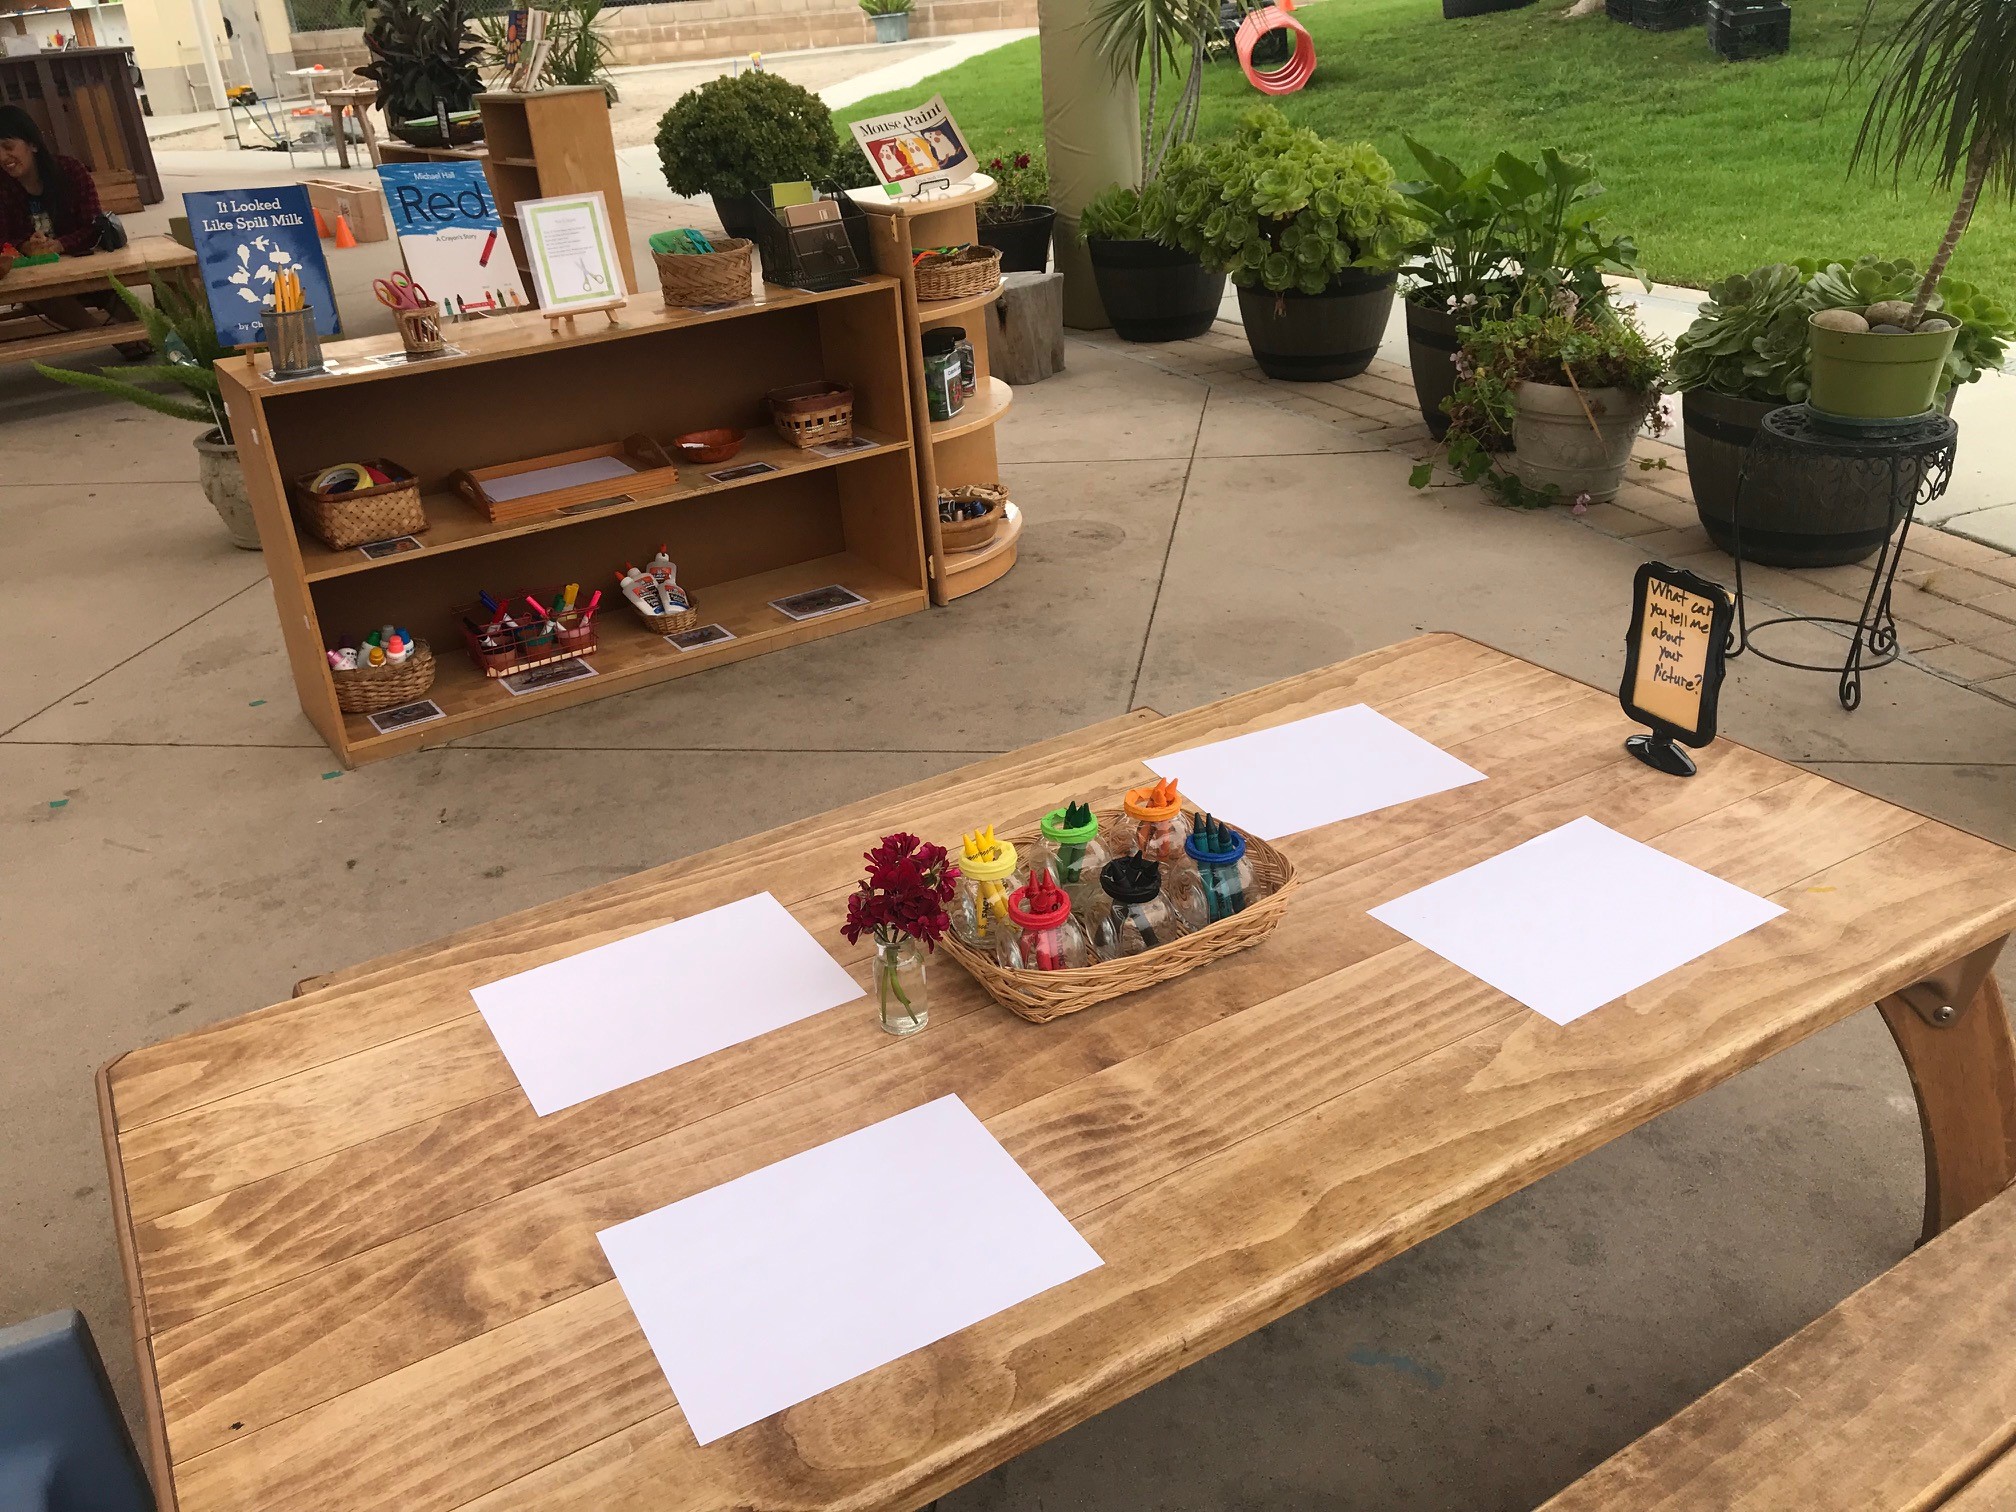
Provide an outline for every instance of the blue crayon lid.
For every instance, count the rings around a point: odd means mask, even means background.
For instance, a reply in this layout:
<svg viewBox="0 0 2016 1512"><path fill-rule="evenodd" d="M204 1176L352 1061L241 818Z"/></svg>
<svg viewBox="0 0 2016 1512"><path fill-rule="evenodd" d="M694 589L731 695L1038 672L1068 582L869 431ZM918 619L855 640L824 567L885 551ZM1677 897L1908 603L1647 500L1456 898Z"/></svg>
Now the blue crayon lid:
<svg viewBox="0 0 2016 1512"><path fill-rule="evenodd" d="M1201 816L1193 824L1191 833L1185 842L1185 852L1192 860L1202 864L1232 864L1244 858L1247 843L1242 835L1219 822L1214 824L1208 816ZM1227 843L1224 850L1203 849L1199 841L1208 835L1220 836Z"/></svg>

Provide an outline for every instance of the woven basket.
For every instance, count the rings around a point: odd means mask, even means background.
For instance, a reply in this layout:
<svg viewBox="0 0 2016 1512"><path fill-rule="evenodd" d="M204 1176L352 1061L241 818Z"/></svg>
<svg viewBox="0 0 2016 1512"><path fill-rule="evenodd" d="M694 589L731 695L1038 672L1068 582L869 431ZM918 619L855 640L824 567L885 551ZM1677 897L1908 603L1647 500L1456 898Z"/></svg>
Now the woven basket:
<svg viewBox="0 0 2016 1512"><path fill-rule="evenodd" d="M917 258L914 271L917 298L920 302L962 298L987 292L999 286L1001 253L997 248L973 245L948 255L929 253Z"/></svg>
<svg viewBox="0 0 2016 1512"><path fill-rule="evenodd" d="M987 501L988 511L980 517L949 522L941 519L939 527L941 544L945 551L965 551L979 548L991 540L1004 520L1007 490L999 485L964 485L940 490L939 500L964 501L974 499Z"/></svg>
<svg viewBox="0 0 2016 1512"><path fill-rule="evenodd" d="M802 450L816 445L851 440L853 433L853 394L850 387L827 381L772 390L767 397L774 424L780 435Z"/></svg>
<svg viewBox="0 0 2016 1512"><path fill-rule="evenodd" d="M294 487L297 509L303 524L312 534L334 549L346 549L367 543L426 532L428 528L417 480L401 465L380 457L370 463L394 478L392 483L347 492L319 493L313 489L314 474L295 479Z"/></svg>
<svg viewBox="0 0 2016 1512"><path fill-rule="evenodd" d="M1050 972L1007 968L948 933L939 943L998 1003L1029 1022L1042 1023L1174 978L1217 959L1260 943L1280 922L1297 881L1292 863L1270 844L1242 831L1255 881L1269 888L1268 894L1240 912L1134 956L1086 967ZM1107 812L1099 816L1102 837L1122 855L1129 847L1126 836L1136 823L1119 813ZM1039 834L1010 836L1021 853L1039 842Z"/></svg>
<svg viewBox="0 0 2016 1512"><path fill-rule="evenodd" d="M736 236L716 242L716 251L705 253L667 254L653 251L665 305L669 307L689 307L740 302L751 298L753 242Z"/></svg>
<svg viewBox="0 0 2016 1512"><path fill-rule="evenodd" d="M412 657L402 664L331 671L340 712L351 715L368 714L396 707L420 697L429 692L435 677L435 658L426 642L416 640Z"/></svg>
<svg viewBox="0 0 2016 1512"><path fill-rule="evenodd" d="M635 612L650 631L661 635L677 633L695 627L699 622L697 607L689 597L689 607L666 614L653 614L644 610L624 594L624 601Z"/></svg>
<svg viewBox="0 0 2016 1512"><path fill-rule="evenodd" d="M446 344L441 332L438 313L432 303L420 308L402 308L394 312L404 351L408 357L424 357L438 355L444 350Z"/></svg>

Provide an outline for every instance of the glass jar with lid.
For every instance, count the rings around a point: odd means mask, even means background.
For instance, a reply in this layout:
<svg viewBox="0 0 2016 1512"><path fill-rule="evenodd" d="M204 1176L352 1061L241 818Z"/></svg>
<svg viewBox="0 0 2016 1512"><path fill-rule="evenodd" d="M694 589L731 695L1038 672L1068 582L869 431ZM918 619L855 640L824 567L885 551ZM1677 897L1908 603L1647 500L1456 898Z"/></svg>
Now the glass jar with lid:
<svg viewBox="0 0 2016 1512"><path fill-rule="evenodd" d="M1208 815L1200 815L1192 822L1190 834L1185 843L1185 855L1164 882L1174 908L1192 930L1241 912L1266 892L1256 879L1242 834Z"/></svg>
<svg viewBox="0 0 2016 1512"><path fill-rule="evenodd" d="M958 889L950 909L950 926L957 939L999 961L1003 959L1013 929L1008 916L1008 897L1030 879L1020 862L1015 845L996 838L992 826L964 835Z"/></svg>
<svg viewBox="0 0 2016 1512"><path fill-rule="evenodd" d="M1029 882L1009 895L1008 913L1015 932L1009 943L1006 965L1023 970L1051 971L1081 968L1094 962L1086 931L1073 915L1071 896L1044 872L1034 872Z"/></svg>
<svg viewBox="0 0 2016 1512"><path fill-rule="evenodd" d="M1181 861L1190 829L1189 818L1182 812L1180 796L1174 779L1161 779L1149 786L1130 790L1126 793L1123 806L1130 828L1127 836L1132 854L1160 863Z"/></svg>
<svg viewBox="0 0 2016 1512"><path fill-rule="evenodd" d="M1094 920L1088 933L1094 954L1103 962L1140 954L1188 932L1170 902L1161 895L1162 866L1139 855L1114 859L1101 870L1101 887L1109 901L1104 912Z"/></svg>
<svg viewBox="0 0 2016 1512"><path fill-rule="evenodd" d="M1089 920L1103 910L1106 900L1099 881L1101 870L1115 855L1100 833L1099 824L1086 803L1073 802L1044 816L1040 822L1040 839L1028 863L1032 877L1041 872L1066 889L1080 918Z"/></svg>

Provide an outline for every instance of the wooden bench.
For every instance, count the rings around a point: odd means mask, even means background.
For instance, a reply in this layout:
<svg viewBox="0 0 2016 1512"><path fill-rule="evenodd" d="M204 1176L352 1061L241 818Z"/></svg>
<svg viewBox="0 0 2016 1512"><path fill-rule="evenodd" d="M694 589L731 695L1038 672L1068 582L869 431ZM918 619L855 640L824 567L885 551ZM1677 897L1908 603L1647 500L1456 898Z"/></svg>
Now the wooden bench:
<svg viewBox="0 0 2016 1512"><path fill-rule="evenodd" d="M1627 1447L1548 1502L1540 1512L1761 1512L1765 1509L1826 1509L1831 1512L2000 1512L2016 1506L2016 1230L2016 1192L2003 1193L1654 1431Z"/></svg>
<svg viewBox="0 0 2016 1512"><path fill-rule="evenodd" d="M0 305L17 305L36 300L108 292L108 277L130 285L146 286L150 272L181 281L194 295L201 294L196 253L167 236L135 237L124 250L61 258L58 262L13 268L0 282ZM0 326L0 361L26 361L109 347L120 341L144 338L138 327L97 327L76 331L60 329L30 311L16 310Z"/></svg>

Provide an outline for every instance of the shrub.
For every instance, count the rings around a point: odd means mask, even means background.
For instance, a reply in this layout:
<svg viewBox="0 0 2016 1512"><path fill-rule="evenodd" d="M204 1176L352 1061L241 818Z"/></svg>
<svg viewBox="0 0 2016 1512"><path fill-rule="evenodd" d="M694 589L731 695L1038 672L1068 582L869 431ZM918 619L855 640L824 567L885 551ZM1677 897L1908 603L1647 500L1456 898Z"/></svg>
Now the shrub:
<svg viewBox="0 0 2016 1512"><path fill-rule="evenodd" d="M839 167L840 147L827 106L807 90L770 72L752 71L713 80L686 94L661 117L656 143L668 186L677 194L707 194L729 198L763 191L774 182L825 179Z"/></svg>

